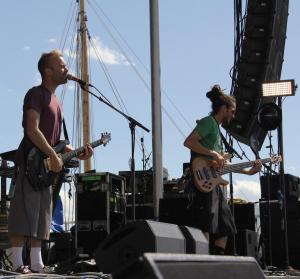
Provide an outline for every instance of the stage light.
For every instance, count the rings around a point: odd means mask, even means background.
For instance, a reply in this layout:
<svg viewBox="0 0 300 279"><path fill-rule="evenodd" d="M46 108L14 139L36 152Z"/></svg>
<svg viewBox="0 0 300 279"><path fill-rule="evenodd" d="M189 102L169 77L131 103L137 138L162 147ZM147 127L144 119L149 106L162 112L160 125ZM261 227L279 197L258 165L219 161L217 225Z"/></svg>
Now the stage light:
<svg viewBox="0 0 300 279"><path fill-rule="evenodd" d="M274 130L278 128L281 122L282 118L282 112L281 110L276 104L272 103L265 103L259 110L257 116L257 120L262 129L266 131Z"/></svg>
<svg viewBox="0 0 300 279"><path fill-rule="evenodd" d="M266 83L262 83L262 96L265 97L276 97L287 96L291 96L295 95L295 92L296 88L294 80L283 80L281 81L270 82Z"/></svg>

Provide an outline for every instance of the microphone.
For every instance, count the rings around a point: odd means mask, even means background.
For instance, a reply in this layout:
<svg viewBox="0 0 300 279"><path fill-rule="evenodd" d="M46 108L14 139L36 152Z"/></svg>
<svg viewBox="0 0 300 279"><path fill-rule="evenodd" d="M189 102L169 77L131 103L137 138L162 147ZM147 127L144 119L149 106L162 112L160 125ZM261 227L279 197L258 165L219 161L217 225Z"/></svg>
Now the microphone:
<svg viewBox="0 0 300 279"><path fill-rule="evenodd" d="M79 86L83 86L87 85L91 86L92 85L76 77L71 75L72 74L67 74L67 78L68 80L72 80L77 82L81 85Z"/></svg>

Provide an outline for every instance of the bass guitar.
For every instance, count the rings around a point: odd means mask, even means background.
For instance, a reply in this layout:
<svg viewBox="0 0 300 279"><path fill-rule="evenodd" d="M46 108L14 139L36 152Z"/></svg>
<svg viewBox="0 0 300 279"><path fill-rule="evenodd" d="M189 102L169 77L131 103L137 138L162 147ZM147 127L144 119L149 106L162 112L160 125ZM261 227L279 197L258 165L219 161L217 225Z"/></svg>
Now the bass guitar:
<svg viewBox="0 0 300 279"><path fill-rule="evenodd" d="M55 184L56 179L58 178L60 174L53 172L51 167L50 158L46 156L36 147L34 147L29 150L27 157L26 174L29 181L35 190L37 191L42 188ZM83 146L74 150L65 153L61 153L66 145L66 141L61 141L54 147L53 147L55 151L61 159L64 165L73 158L79 156L84 153L85 146ZM106 145L111 139L110 133L102 133L100 139L90 143L91 147L94 148L100 145Z"/></svg>
<svg viewBox="0 0 300 279"><path fill-rule="evenodd" d="M201 157L198 157L193 160L192 165L192 170L194 181L195 186L199 191L204 192L209 192L213 190L217 185L221 185L225 186L229 182L220 176L228 173L237 172L245 168L253 166L255 161L252 161L234 164L229 164L225 165L222 169L218 169L216 161L207 160ZM259 159L262 164L270 162L275 163L282 161L281 155L274 155L269 158Z"/></svg>

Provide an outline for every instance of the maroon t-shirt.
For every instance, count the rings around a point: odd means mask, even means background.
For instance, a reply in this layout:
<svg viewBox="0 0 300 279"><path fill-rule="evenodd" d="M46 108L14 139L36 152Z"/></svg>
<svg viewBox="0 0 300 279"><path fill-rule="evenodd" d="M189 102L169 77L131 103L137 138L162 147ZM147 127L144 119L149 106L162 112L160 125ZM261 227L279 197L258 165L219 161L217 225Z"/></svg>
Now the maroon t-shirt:
<svg viewBox="0 0 300 279"><path fill-rule="evenodd" d="M61 107L57 98L55 94L51 94L46 88L41 85L40 86L34 87L29 90L25 96L24 100L23 109L23 118L22 125L24 129L24 136L19 148L16 160L17 163L23 163L26 155L29 150L33 145L32 143L26 134L26 111L30 109L37 111L40 115L40 119L39 128L45 137L48 143L52 146L56 145L60 138L61 132L62 112Z"/></svg>

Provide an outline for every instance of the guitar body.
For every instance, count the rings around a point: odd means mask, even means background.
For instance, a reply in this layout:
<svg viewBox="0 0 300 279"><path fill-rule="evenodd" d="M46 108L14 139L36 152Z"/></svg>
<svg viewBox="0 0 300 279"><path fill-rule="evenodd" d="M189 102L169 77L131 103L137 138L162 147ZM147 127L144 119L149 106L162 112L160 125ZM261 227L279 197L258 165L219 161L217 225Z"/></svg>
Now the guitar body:
<svg viewBox="0 0 300 279"><path fill-rule="evenodd" d="M236 164L226 164L221 170L217 169L217 162L208 160L201 157L198 157L193 160L192 165L192 170L194 181L195 186L199 191L204 192L209 192L213 190L216 185L221 185L225 186L229 183L221 177L221 174L231 173L234 172L238 172L244 168L251 167L255 165L256 161L252 161L244 162ZM279 155L273 155L269 158L261 159L259 160L261 164L269 163L275 164L282 161L282 157ZM224 156L227 160L229 157Z"/></svg>
<svg viewBox="0 0 300 279"><path fill-rule="evenodd" d="M26 173L29 181L36 191L44 187L48 187L54 184L59 174L48 170L47 161L46 157L38 148L34 147L28 152L27 159ZM62 152L67 143L66 141L60 141L53 149L58 153Z"/></svg>
<svg viewBox="0 0 300 279"><path fill-rule="evenodd" d="M198 157L193 160L192 165L192 171L194 180L194 184L197 189L202 192L210 192L218 185L222 185L224 186L228 184L228 181L224 180L217 172L216 170L217 166L215 162L213 161L208 160L201 157Z"/></svg>
<svg viewBox="0 0 300 279"><path fill-rule="evenodd" d="M38 149L38 148L34 147L29 150L27 157L26 175L33 188L37 191L45 187L55 184L58 179L63 172L57 173L53 172L50 159L46 156ZM83 146L74 150L64 153L63 152L65 146L70 142L66 141L61 141L53 148L58 155L63 163L64 164L70 161L72 158L77 157L81 154L84 153L85 147ZM105 145L109 142L111 138L109 133L102 133L101 139L95 141L90 144L92 148L94 148L100 145Z"/></svg>

